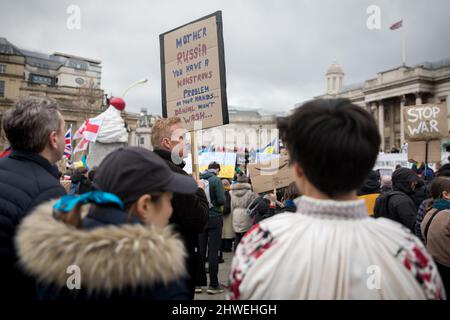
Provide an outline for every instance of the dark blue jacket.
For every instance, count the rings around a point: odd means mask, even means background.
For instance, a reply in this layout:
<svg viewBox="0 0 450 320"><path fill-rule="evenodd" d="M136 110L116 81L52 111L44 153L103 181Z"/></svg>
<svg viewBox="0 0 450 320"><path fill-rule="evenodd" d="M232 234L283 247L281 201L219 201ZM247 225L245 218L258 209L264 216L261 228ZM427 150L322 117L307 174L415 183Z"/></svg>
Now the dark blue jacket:
<svg viewBox="0 0 450 320"><path fill-rule="evenodd" d="M23 218L35 207L41 203L53 198L57 198L65 194L65 190L58 181L58 170L56 166L50 164L48 160L35 153L15 150L7 157L0 159L0 284L0 297L4 295L7 299L26 298L32 298L34 295L34 284L18 268L16 255L13 241L17 227Z"/></svg>
<svg viewBox="0 0 450 320"><path fill-rule="evenodd" d="M38 300L186 300L190 298L184 264L185 249L181 241L169 228L159 228L144 226L136 219L129 219L128 213L114 207L94 207L83 220L83 229L76 229L55 220L51 214L52 207L45 203L25 219L18 232L17 241L24 269L42 279L50 267L54 270L52 274L38 284ZM68 290L66 280L71 274L65 275L68 264L78 266L81 274L81 288ZM39 242L44 238L48 246L40 246L34 254L22 249ZM39 256L48 258L48 266L42 266ZM42 225L48 225L48 230L43 229ZM33 230L34 225L42 226ZM60 276L64 275L62 282Z"/></svg>

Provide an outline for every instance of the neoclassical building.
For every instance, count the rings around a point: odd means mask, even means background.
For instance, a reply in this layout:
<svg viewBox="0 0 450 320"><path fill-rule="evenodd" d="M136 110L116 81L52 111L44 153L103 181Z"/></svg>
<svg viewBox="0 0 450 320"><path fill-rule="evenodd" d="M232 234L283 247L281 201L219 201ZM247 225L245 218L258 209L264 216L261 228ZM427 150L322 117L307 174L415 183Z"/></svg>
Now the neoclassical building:
<svg viewBox="0 0 450 320"><path fill-rule="evenodd" d="M316 99L341 97L350 99L354 103L368 110L376 118L382 138L381 151L388 151L394 146L400 147L404 141L403 119L400 115L403 106L408 106L429 103L446 103L450 116L450 58L439 61L419 63L413 66L402 66L392 69L378 72L376 77L367 80L362 83L351 85L344 85L344 71L336 62L331 65L326 74L326 84L327 90L325 94L313 98Z"/></svg>

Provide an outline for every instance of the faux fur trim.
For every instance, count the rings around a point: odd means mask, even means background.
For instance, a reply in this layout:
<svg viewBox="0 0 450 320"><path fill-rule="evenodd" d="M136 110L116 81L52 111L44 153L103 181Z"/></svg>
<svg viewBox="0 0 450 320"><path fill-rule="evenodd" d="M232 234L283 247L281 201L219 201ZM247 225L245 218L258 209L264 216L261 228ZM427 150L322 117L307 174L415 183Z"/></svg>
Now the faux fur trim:
<svg viewBox="0 0 450 320"><path fill-rule="evenodd" d="M154 226L146 226L133 224L117 226L106 226L88 230L76 229L54 219L52 215L53 202L48 202L36 208L21 224L16 237L16 243L20 262L24 269L44 283L65 287L68 277L67 268L72 265L77 265L81 272L81 287L91 292L109 292L126 288L135 288L160 283L166 284L176 280L185 274L185 262L186 252L183 244L177 235L173 233L170 227L161 228Z"/></svg>
<svg viewBox="0 0 450 320"><path fill-rule="evenodd" d="M248 183L236 183L231 185L231 190L251 190L252 188L252 186Z"/></svg>

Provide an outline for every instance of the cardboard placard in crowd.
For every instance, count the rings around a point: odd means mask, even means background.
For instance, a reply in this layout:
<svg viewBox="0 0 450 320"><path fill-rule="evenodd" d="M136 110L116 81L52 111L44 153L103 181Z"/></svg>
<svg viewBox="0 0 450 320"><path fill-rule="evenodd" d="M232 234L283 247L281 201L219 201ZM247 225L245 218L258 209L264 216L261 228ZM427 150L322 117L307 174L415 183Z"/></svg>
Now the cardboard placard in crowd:
<svg viewBox="0 0 450 320"><path fill-rule="evenodd" d="M426 141L410 141L408 144L408 160L413 160L417 162L422 162L435 163L441 161L441 144L440 140L432 140L428 142L428 157L426 157Z"/></svg>
<svg viewBox="0 0 450 320"><path fill-rule="evenodd" d="M278 158L273 158L268 162L248 164L248 170L251 180L252 186L254 191L258 193L269 191L280 188L288 186L290 183L294 182L294 178L292 170L289 166L289 156L282 156Z"/></svg>
<svg viewBox="0 0 450 320"><path fill-rule="evenodd" d="M162 88L162 111L163 117L179 116L185 122L187 131L203 129L229 124L229 119L227 102L222 19L221 10L214 13L160 35L160 45ZM194 128L194 122L201 123L200 127L197 123Z"/></svg>
<svg viewBox="0 0 450 320"><path fill-rule="evenodd" d="M427 104L404 107L403 113L404 117L404 125L405 139L409 141L422 141L438 139L448 136L447 107L443 102L439 104Z"/></svg>

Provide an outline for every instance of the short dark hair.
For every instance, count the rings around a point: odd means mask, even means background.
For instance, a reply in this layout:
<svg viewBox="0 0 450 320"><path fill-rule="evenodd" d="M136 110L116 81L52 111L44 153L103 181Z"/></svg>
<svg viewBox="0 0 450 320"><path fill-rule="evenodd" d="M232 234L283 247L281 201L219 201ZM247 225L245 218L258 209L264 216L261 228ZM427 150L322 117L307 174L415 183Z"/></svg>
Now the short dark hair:
<svg viewBox="0 0 450 320"><path fill-rule="evenodd" d="M218 169L220 171L221 168L219 163L218 163L214 161L215 162L211 162L208 166L208 169Z"/></svg>
<svg viewBox="0 0 450 320"><path fill-rule="evenodd" d="M57 102L53 99L42 97L27 97L17 102L14 107L7 110L3 117L2 125L5 132L6 136L10 143L12 149L28 151L39 153L44 149L47 143L49 134L53 131L59 132L62 119L59 110Z"/></svg>
<svg viewBox="0 0 450 320"><path fill-rule="evenodd" d="M362 183L374 165L378 154L381 138L375 121L371 115L361 107L353 104L347 99L321 99L308 102L296 109L293 114L278 121L281 139L285 142L291 158L291 163L295 162L301 165L308 180L322 192L332 197L347 193L357 189Z"/></svg>
<svg viewBox="0 0 450 320"><path fill-rule="evenodd" d="M444 176L440 176L435 178L431 184L431 194L433 199L439 199L444 191L450 192L450 177Z"/></svg>

